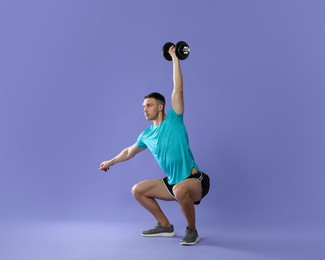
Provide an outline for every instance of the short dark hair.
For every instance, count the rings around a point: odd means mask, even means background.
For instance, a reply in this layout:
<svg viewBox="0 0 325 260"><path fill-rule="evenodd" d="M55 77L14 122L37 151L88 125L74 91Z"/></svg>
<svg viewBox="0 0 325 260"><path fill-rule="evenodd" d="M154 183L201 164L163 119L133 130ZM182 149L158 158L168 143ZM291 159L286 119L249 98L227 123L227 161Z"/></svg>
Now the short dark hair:
<svg viewBox="0 0 325 260"><path fill-rule="evenodd" d="M145 99L148 98L153 98L162 102L163 102L163 105L165 105L165 97L159 93L155 92L153 92L149 94L144 97Z"/></svg>

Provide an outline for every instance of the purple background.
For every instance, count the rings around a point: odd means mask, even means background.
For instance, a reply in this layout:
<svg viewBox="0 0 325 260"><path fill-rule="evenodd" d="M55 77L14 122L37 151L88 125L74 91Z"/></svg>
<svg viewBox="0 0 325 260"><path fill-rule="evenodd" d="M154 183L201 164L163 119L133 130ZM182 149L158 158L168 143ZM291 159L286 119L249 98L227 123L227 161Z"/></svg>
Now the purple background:
<svg viewBox="0 0 325 260"><path fill-rule="evenodd" d="M182 62L186 104L185 121L189 134L191 147L197 163L211 178L211 192L197 209L199 228L209 230L207 237L213 236L213 230L281 230L287 228L315 237L324 235L325 217L324 197L325 149L325 72L325 33L324 1L309 1L148 1L0 1L0 113L1 117L0 140L1 178L0 187L1 221L37 222L52 221L128 222L140 231L139 221L152 226L153 220L133 199L130 190L134 183L144 179L164 176L148 150L132 160L113 167L109 173L103 174L97 170L101 162L114 156L123 148L134 143L138 135L150 123L144 120L142 109L143 96L157 90L166 96L168 108L172 87L172 65L161 57L161 47L166 41L186 40L192 49L189 59ZM175 203L161 203L172 222L184 225L183 216Z"/></svg>

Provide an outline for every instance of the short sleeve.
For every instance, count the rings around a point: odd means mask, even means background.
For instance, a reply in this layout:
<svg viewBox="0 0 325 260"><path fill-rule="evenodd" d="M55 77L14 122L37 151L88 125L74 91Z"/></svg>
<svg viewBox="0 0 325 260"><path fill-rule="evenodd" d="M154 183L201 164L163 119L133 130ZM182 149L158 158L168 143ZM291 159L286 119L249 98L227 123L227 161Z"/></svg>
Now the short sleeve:
<svg viewBox="0 0 325 260"><path fill-rule="evenodd" d="M170 119L171 121L182 122L183 122L183 114L177 114L171 107L169 111L168 110L168 115L167 115Z"/></svg>
<svg viewBox="0 0 325 260"><path fill-rule="evenodd" d="M147 146L143 141L143 133L141 133L138 138L135 144L137 147L145 149L147 148Z"/></svg>

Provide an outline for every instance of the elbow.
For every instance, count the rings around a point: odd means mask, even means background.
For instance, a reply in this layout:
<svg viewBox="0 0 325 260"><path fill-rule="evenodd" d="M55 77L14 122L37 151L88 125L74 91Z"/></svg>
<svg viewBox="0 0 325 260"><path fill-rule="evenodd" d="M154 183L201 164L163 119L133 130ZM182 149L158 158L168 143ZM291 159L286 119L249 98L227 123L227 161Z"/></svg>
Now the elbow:
<svg viewBox="0 0 325 260"><path fill-rule="evenodd" d="M130 159L134 157L136 155L128 148L126 149L125 150L125 154L127 159Z"/></svg>

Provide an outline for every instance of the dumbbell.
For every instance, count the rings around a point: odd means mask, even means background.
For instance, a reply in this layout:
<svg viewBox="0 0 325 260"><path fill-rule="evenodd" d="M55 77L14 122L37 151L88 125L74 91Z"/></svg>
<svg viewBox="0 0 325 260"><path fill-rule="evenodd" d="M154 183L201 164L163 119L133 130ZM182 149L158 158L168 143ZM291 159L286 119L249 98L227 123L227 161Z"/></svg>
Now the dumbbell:
<svg viewBox="0 0 325 260"><path fill-rule="evenodd" d="M190 49L187 43L183 41L179 41L175 46L175 51L176 56L181 60L185 60L189 55L190 53ZM166 60L171 61L172 59L172 58L168 52L171 46L174 46L174 44L172 42L169 42L165 43L162 49L162 51L163 55Z"/></svg>

